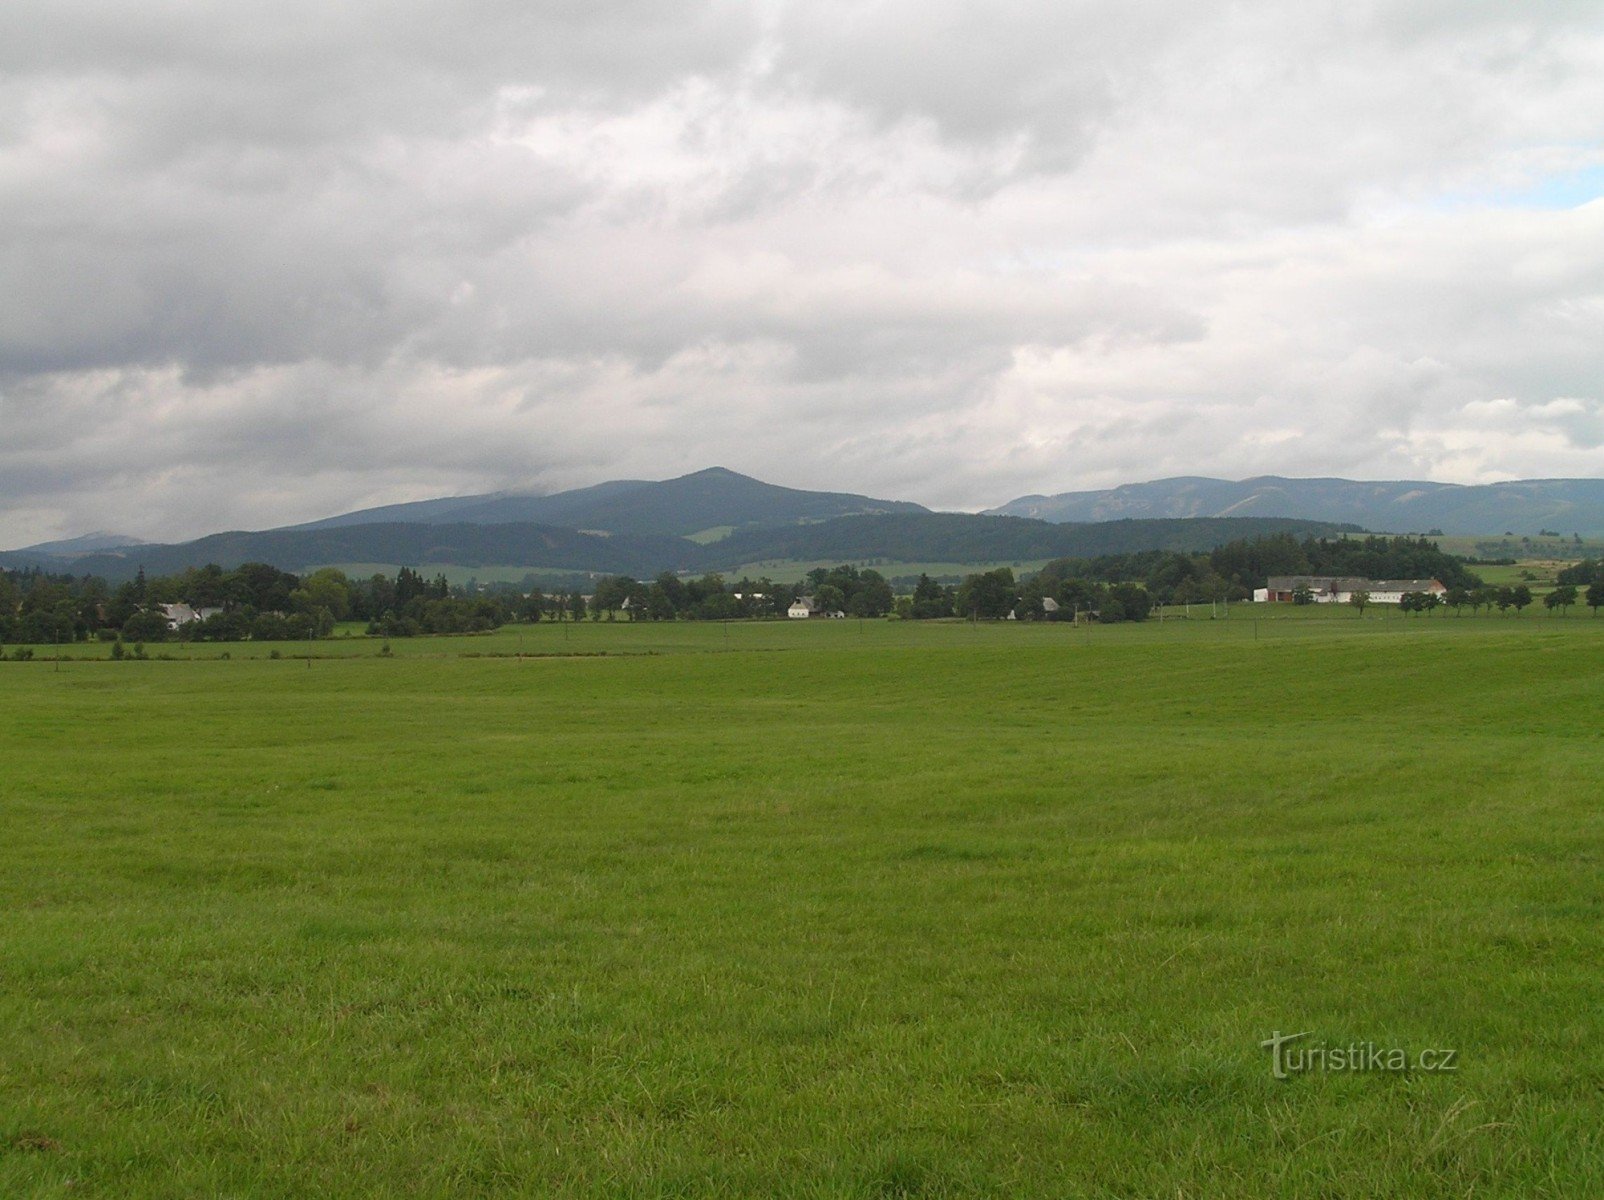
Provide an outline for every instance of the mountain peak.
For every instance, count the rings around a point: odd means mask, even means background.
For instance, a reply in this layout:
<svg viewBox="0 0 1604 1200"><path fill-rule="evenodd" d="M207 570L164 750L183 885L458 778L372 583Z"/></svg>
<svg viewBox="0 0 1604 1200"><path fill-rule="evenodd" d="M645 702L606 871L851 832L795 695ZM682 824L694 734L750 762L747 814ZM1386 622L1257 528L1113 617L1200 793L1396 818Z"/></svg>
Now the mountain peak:
<svg viewBox="0 0 1604 1200"><path fill-rule="evenodd" d="M819 492L776 486L722 466L715 466L663 481L617 480L543 496L506 492L423 501L349 513L293 528L322 529L374 523L491 525L533 522L572 529L628 534L717 536L735 529L781 526L859 514L927 511L919 505L844 493Z"/></svg>

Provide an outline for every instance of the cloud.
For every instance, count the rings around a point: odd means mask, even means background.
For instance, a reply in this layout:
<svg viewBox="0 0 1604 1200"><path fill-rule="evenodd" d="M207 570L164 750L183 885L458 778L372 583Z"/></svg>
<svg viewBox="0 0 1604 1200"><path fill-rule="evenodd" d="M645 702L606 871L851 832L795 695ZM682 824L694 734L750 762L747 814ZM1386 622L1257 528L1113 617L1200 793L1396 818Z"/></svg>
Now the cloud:
<svg viewBox="0 0 1604 1200"><path fill-rule="evenodd" d="M0 20L0 546L106 526L153 538L286 523L364 504L510 486L553 488L724 464L788 484L862 490L958 507L1170 474L1331 473L1467 480L1598 472L1603 466L1604 200L1588 200L1604 157L1604 18L1593 4L1402 2L1208 5L1077 0L555 4L120 4L17 0Z"/></svg>

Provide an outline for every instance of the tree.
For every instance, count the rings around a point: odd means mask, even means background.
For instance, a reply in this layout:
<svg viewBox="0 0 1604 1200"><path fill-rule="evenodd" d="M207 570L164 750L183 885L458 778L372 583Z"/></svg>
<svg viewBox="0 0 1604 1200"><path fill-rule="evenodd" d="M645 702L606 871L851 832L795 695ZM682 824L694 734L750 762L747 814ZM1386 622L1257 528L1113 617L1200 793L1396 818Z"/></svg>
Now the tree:
<svg viewBox="0 0 1604 1200"><path fill-rule="evenodd" d="M1109 590L1107 599L1118 606L1124 619L1138 622L1146 620L1152 608L1151 598L1147 590L1137 584L1128 582L1113 585Z"/></svg>
<svg viewBox="0 0 1604 1200"><path fill-rule="evenodd" d="M1456 617L1464 605L1470 602L1471 594L1468 589L1461 587L1453 587L1448 589L1444 599L1446 605L1454 609Z"/></svg>
<svg viewBox="0 0 1604 1200"><path fill-rule="evenodd" d="M968 576L959 587L955 599L956 608L960 614L974 618L1003 619L1018 603L1014 576L1011 568L1003 567L987 572Z"/></svg>
<svg viewBox="0 0 1604 1200"><path fill-rule="evenodd" d="M1550 616L1557 609L1563 616L1568 608L1576 603L1578 598L1578 589L1573 585L1564 585L1553 590L1544 597L1544 604L1550 611Z"/></svg>
<svg viewBox="0 0 1604 1200"><path fill-rule="evenodd" d="M289 594L293 611L311 615L326 609L334 621L344 620L350 614L351 604L350 582L343 572L335 568L322 568L308 576L301 582L301 586Z"/></svg>
<svg viewBox="0 0 1604 1200"><path fill-rule="evenodd" d="M138 642L158 642L165 641L169 632L168 618L159 610L141 610L129 618L122 627L123 636L127 639Z"/></svg>
<svg viewBox="0 0 1604 1200"><path fill-rule="evenodd" d="M846 599L842 589L832 584L825 584L817 588L814 594L817 610L827 613L835 612L842 609Z"/></svg>
<svg viewBox="0 0 1604 1200"><path fill-rule="evenodd" d="M676 609L661 576L648 587L646 606L646 614L650 620L673 620L676 615Z"/></svg>
<svg viewBox="0 0 1604 1200"><path fill-rule="evenodd" d="M603 611L611 615L621 608L637 584L632 578L625 576L608 576L597 581L593 605L599 612Z"/></svg>
<svg viewBox="0 0 1604 1200"><path fill-rule="evenodd" d="M1593 616L1597 617L1599 608L1604 607L1604 582L1597 582L1590 586L1586 594L1586 603L1593 611Z"/></svg>
<svg viewBox="0 0 1604 1200"><path fill-rule="evenodd" d="M850 598L849 610L854 616L879 617L888 614L893 608L895 597L889 582L876 570L864 570L859 577L859 587Z"/></svg>
<svg viewBox="0 0 1604 1200"><path fill-rule="evenodd" d="M1532 603L1533 597L1531 590L1524 583L1514 588L1512 594L1512 602L1518 613Z"/></svg>
<svg viewBox="0 0 1604 1200"><path fill-rule="evenodd" d="M925 574L921 574L912 594L909 615L913 619L930 619L952 616L954 611L954 597L951 589L944 587Z"/></svg>
<svg viewBox="0 0 1604 1200"><path fill-rule="evenodd" d="M292 607L291 592L300 586L300 581L296 576L264 563L245 563L231 573L233 580L229 593L239 597L258 612L288 612Z"/></svg>
<svg viewBox="0 0 1604 1200"><path fill-rule="evenodd" d="M1355 608L1361 616L1365 608L1370 603L1370 592L1361 590L1350 593L1348 603Z"/></svg>
<svg viewBox="0 0 1604 1200"><path fill-rule="evenodd" d="M674 572L663 572L656 577L655 584L672 609L672 615L676 615L688 607L689 599L687 586Z"/></svg>
<svg viewBox="0 0 1604 1200"><path fill-rule="evenodd" d="M1301 585L1292 591L1292 599L1294 604L1300 606L1306 606L1314 603L1314 592L1306 585Z"/></svg>

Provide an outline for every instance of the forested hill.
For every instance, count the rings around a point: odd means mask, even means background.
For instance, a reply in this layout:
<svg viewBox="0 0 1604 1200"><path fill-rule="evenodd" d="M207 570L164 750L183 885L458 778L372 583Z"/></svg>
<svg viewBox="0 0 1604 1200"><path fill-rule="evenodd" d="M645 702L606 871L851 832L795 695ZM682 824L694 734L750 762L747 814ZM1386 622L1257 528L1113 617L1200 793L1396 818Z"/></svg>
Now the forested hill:
<svg viewBox="0 0 1604 1200"><path fill-rule="evenodd" d="M778 560L850 562L876 558L904 562L976 563L1074 557L1085 558L1147 550L1168 550L1189 553L1207 552L1227 542L1278 533L1318 537L1361 531L1356 526L1278 518L1240 518L1125 520L1086 524L1057 524L1015 517L944 513L846 517L817 524L737 534L708 547L707 565L720 569Z"/></svg>
<svg viewBox="0 0 1604 1200"><path fill-rule="evenodd" d="M1435 530L1451 535L1488 535L1505 530L1534 535L1543 529L1590 534L1604 532L1604 479L1535 479L1480 485L1461 485L1415 480L1359 481L1336 478L1293 478L1267 476L1236 481L1199 477L1182 477L1124 485L1106 490L1023 496L990 512L1059 521L1105 521L1126 517L1278 516L1355 522L1371 530L1420 533Z"/></svg>
<svg viewBox="0 0 1604 1200"><path fill-rule="evenodd" d="M665 571L698 569L702 547L679 537L607 536L526 522L494 525L369 524L325 529L222 533L179 545L144 545L125 553L87 556L69 563L71 573L96 575L112 580L131 579L140 568L155 576L213 564L229 568L245 562L262 562L295 573L312 566L356 562L398 565L519 566L540 569L650 576Z"/></svg>
<svg viewBox="0 0 1604 1200"><path fill-rule="evenodd" d="M222 533L179 545L144 545L118 552L90 555L51 568L119 580L130 578L140 569L158 576L214 563L226 568L257 561L288 571L341 563L481 567L496 566L650 577L665 571L726 571L751 562L785 560L849 562L872 559L907 562L981 563L1119 554L1145 550L1204 552L1229 541L1281 532L1313 537L1344 532L1344 526L1282 519L1227 519L1120 521L1088 525L1058 525L1018 518L952 514L917 513L846 517L815 524L744 532L705 546L680 537L594 534L542 524L367 524L317 529Z"/></svg>

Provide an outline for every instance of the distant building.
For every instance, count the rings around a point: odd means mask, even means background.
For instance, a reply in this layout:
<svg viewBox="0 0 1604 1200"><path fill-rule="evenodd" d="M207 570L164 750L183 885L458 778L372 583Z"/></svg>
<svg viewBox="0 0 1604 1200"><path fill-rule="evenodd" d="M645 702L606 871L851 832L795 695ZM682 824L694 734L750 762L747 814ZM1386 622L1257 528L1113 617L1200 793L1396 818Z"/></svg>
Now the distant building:
<svg viewBox="0 0 1604 1200"><path fill-rule="evenodd" d="M841 610L827 610L821 607L813 597L802 597L792 602L787 611L787 617L794 619L825 618L844 619L847 614Z"/></svg>
<svg viewBox="0 0 1604 1200"><path fill-rule="evenodd" d="M184 603L158 605L166 619L169 629L174 630L195 621L202 621L220 614L224 611L221 607L203 607L196 609Z"/></svg>
<svg viewBox="0 0 1604 1200"><path fill-rule="evenodd" d="M173 604L163 604L159 606L167 621L169 629L176 630L181 626L199 619L197 612L189 604L179 603Z"/></svg>
<svg viewBox="0 0 1604 1200"><path fill-rule="evenodd" d="M1375 580L1353 577L1282 576L1268 578L1266 587L1254 591L1254 600L1260 602L1293 602L1296 592L1307 589L1315 603L1347 603L1355 593L1366 592L1371 603L1398 604L1405 593L1428 593L1440 596L1447 592L1446 586L1436 579L1419 579Z"/></svg>

